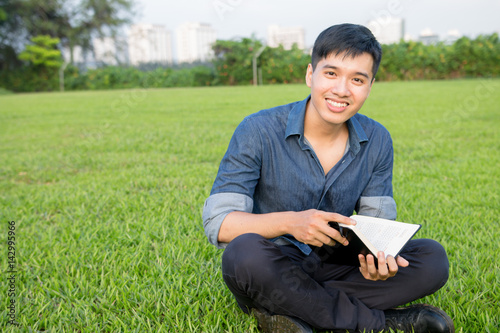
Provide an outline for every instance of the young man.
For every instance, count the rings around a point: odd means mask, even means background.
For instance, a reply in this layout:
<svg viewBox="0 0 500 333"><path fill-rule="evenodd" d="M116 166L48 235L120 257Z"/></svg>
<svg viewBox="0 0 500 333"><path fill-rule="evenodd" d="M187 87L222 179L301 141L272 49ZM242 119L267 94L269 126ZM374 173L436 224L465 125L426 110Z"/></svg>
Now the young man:
<svg viewBox="0 0 500 333"><path fill-rule="evenodd" d="M398 329L410 332L454 332L453 323L443 310L427 305L416 305L398 309L394 308L435 292L444 285L448 277L448 259L443 247L431 239L412 239L396 259L379 253L377 266L372 255L359 255L359 267L335 264L335 248L349 244L328 222L356 223L348 217L355 211L359 214L392 219L396 219L396 207L392 191L393 148L390 135L382 125L358 113L370 93L381 58L381 47L368 29L360 25L344 24L330 27L318 36L306 74L306 82L312 92L305 100L261 111L245 118L235 131L221 164L210 195L205 203L203 217L206 234L211 243L225 250L221 261L224 281L245 313L253 312L264 332L312 332L312 327L325 330L376 331Z"/></svg>

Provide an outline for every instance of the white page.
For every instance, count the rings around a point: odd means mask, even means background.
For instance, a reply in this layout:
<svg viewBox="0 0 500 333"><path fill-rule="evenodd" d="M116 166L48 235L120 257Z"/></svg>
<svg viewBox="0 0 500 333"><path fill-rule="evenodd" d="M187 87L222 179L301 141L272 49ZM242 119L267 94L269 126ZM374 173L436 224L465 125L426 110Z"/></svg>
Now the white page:
<svg viewBox="0 0 500 333"><path fill-rule="evenodd" d="M383 251L386 255L390 255L394 256L399 252L401 248L414 234L420 227L421 225L405 223L383 219L364 216L355 215L350 217L357 221L356 227L364 234L379 251Z"/></svg>

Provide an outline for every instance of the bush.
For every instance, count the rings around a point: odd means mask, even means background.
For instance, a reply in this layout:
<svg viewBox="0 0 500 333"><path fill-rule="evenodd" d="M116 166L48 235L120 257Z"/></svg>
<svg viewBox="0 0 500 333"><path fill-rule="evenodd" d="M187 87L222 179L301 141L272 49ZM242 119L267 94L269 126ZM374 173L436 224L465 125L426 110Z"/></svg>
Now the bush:
<svg viewBox="0 0 500 333"><path fill-rule="evenodd" d="M397 44L383 45L383 57L377 79L382 81L393 80L439 79L482 77L495 77L500 75L500 42L497 33L488 36L480 35L474 41L464 36L451 45L441 43L427 46L417 42L401 42Z"/></svg>
<svg viewBox="0 0 500 333"><path fill-rule="evenodd" d="M59 89L58 70L55 68L48 68L41 70L30 66L26 66L17 69L6 71L0 71L0 87L16 92L21 92L54 91Z"/></svg>
<svg viewBox="0 0 500 333"><path fill-rule="evenodd" d="M207 66L198 66L191 68L183 68L175 69L159 67L153 70L147 71L142 71L133 67L127 67L111 66L90 70L82 73L78 68L71 66L66 69L65 74L65 89L70 90L89 90L112 89L143 88L178 87L207 86L213 84L214 78L214 72L212 68Z"/></svg>
<svg viewBox="0 0 500 333"><path fill-rule="evenodd" d="M283 49L281 46L277 48L267 48L265 52L262 55L262 72L263 82L268 84L283 83L300 83L304 82L305 72L310 60L310 56L299 49L295 47L288 51Z"/></svg>
<svg viewBox="0 0 500 333"><path fill-rule="evenodd" d="M83 71L74 66L68 66L65 71L65 90L85 90L166 87L189 87L219 85L247 85L253 82L252 60L255 53L263 44L255 39L244 38L239 41L217 41L214 46L215 56L212 64L193 64L180 67L144 66L138 68L127 66L111 66ZM463 78L478 77L496 77L500 75L500 38L496 33L491 35L482 35L473 40L466 37L461 38L451 45L444 44L428 45L412 41L388 45L383 45L383 59L377 75L377 81ZM272 48L266 47L258 60L258 66L261 70L263 83L267 84L282 83L297 83L304 82L305 71L310 59L310 55L295 47L286 51L282 47ZM32 66L26 66L18 69L0 71L0 87L16 92L51 91L60 89L57 68L36 68Z"/></svg>

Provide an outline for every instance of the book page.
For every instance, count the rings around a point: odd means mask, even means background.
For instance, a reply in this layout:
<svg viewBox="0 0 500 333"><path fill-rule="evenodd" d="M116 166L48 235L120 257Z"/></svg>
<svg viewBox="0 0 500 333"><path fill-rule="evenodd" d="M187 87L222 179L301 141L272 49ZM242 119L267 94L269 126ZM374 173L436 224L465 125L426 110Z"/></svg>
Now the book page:
<svg viewBox="0 0 500 333"><path fill-rule="evenodd" d="M351 217L357 221L356 227L364 234L377 249L379 251L383 251L387 255L396 256L409 239L410 239L420 227L420 225L399 222L383 219L356 215Z"/></svg>

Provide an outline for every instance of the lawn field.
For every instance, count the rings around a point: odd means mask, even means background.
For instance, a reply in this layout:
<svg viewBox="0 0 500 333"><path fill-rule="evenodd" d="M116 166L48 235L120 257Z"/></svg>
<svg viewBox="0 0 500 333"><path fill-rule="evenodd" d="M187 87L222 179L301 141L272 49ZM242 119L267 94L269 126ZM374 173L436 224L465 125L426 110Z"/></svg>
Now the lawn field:
<svg viewBox="0 0 500 333"><path fill-rule="evenodd" d="M232 133L243 117L258 110L305 98L309 92L305 85L135 90L0 95L0 287L0 332L257 332L255 321L241 312L223 282L220 270L221 252L207 242L202 226L201 211ZM454 319L457 332L500 332L500 245L500 80L472 80L375 83L370 96L361 112L381 122L391 132L395 147L394 192L398 208L398 220L423 224L417 236L434 238L445 246L450 260L450 278L444 288L421 301L441 307ZM11 319L20 325L12 327Z"/></svg>

